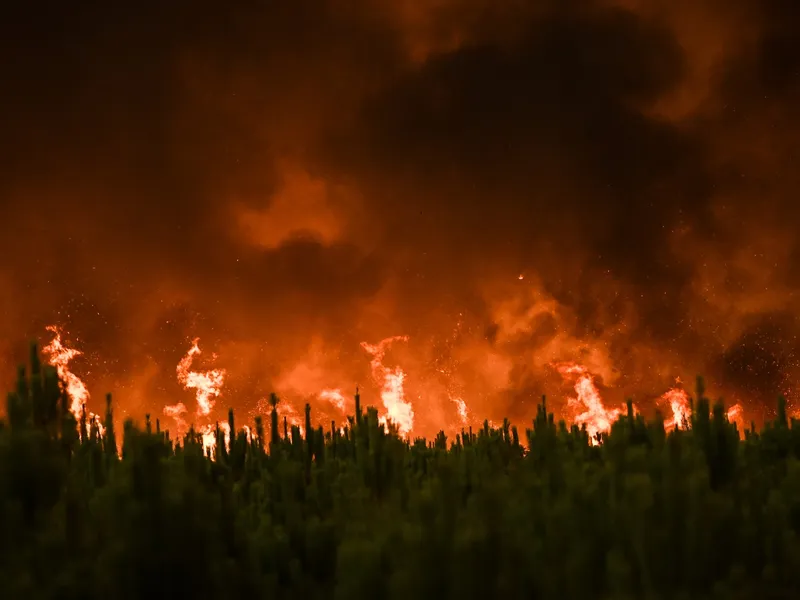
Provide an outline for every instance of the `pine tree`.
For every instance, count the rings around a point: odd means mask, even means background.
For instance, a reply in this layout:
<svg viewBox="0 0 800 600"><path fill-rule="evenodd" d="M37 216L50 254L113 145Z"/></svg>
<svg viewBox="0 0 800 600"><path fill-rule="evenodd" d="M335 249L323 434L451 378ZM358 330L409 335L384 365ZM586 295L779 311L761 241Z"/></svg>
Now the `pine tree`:
<svg viewBox="0 0 800 600"><path fill-rule="evenodd" d="M280 439L279 434L279 425L277 408L278 400L277 394L270 394L271 414L271 436L270 451L273 452L277 449Z"/></svg>

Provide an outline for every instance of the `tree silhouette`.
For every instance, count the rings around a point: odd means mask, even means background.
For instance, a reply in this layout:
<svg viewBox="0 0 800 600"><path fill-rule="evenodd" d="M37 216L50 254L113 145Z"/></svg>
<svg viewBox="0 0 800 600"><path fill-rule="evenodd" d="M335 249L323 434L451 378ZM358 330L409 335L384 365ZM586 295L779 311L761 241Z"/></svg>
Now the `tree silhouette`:
<svg viewBox="0 0 800 600"><path fill-rule="evenodd" d="M450 441L443 431L432 440L403 440L392 423L383 426L374 407L363 408L357 391L354 415L324 431L306 404L303 429L289 424L272 394L268 441L261 416L247 432L228 411L228 438L218 425L214 452L207 453L195 428L176 441L148 416L142 428L127 420L119 441L110 394L102 425L83 410L79 421L70 413L68 394L55 369L43 367L33 347L29 369L20 369L15 389L7 395L6 418L0 425L0 598L312 598L602 598L795 598L800 591L800 431L781 397L775 421L747 429L742 440L720 401L711 406L700 378L686 427L666 432L661 414L649 421L629 407L595 446L585 429L555 421L544 397L523 442L512 423L463 430Z"/></svg>

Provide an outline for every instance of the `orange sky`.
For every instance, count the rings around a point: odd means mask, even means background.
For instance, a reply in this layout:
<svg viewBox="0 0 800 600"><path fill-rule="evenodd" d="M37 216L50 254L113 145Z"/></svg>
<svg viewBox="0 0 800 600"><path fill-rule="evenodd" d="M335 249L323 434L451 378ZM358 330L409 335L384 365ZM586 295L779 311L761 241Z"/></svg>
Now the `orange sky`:
<svg viewBox="0 0 800 600"><path fill-rule="evenodd" d="M7 388L31 338L47 342L46 324L63 325L66 340L85 353L72 366L88 385L99 410L103 392L114 389L123 412L136 416L191 398L175 378L175 368L195 337L228 375L218 406L253 410L275 389L298 407L318 389L362 389L368 403L380 392L363 346L397 334L409 337L388 351L385 365L401 368L421 432L456 421L461 397L476 419L529 419L542 392L563 400L572 389L551 363L576 360L592 371L610 404L631 395L648 407L675 382L706 373L714 391L740 403L757 419L780 390L792 397L798 381L798 243L800 175L796 167L800 134L800 14L791 0L594 0L523 2L476 0L298 0L288 3L147 2L128 8L79 2L68 7L20 8L0 25L0 47L11 60L0 61L0 217L5 224L0 241L0 381Z"/></svg>

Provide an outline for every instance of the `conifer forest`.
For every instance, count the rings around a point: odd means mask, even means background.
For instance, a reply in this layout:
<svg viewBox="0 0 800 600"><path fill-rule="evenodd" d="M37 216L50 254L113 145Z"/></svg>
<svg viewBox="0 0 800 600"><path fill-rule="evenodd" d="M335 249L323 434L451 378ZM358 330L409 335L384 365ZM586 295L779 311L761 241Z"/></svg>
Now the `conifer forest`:
<svg viewBox="0 0 800 600"><path fill-rule="evenodd" d="M307 406L304 427L286 424L278 397L272 396L272 412L250 424L238 423L230 411L228 437L220 428L212 451L193 430L176 440L149 418L140 426L128 421L117 431L110 394L104 418L74 418L56 369L41 364L34 347L28 369L21 368L0 429L0 598L41 599L237 598L290 599L486 599L749 599L796 598L800 590L800 423L787 417L785 400L779 399L776 420L741 432L730 422L721 403L711 404L699 377L690 417L668 433L660 416L647 421L629 405L608 432L591 441L585 429L555 421L543 398L533 423L463 431L450 440L441 432L434 440L404 439L356 396L356 414L345 423L315 428Z"/></svg>

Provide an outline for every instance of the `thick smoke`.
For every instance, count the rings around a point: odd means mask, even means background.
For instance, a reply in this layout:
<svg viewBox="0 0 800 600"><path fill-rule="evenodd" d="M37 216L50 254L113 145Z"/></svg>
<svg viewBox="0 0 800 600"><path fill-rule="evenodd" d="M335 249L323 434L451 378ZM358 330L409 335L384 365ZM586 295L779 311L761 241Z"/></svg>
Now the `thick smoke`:
<svg viewBox="0 0 800 600"><path fill-rule="evenodd" d="M130 415L157 409L180 393L173 368L196 335L231 373L227 398L249 408L275 387L308 395L310 382L331 388L370 384L369 357L359 345L394 335L410 336L390 353L408 371L409 395L434 423L456 409L435 399L462 396L479 416L527 418L539 394L565 391L550 362L579 360L594 372L611 401L632 393L645 404L681 377L707 373L717 391L744 403L756 419L779 391L793 396L798 375L798 325L800 190L800 8L790 0L644 2L640 0L504 3L487 0L435 1L147 2L128 5L87 2L16 3L0 24L0 217L5 225L0 242L0 349L7 361L0 380L8 383L29 339L41 337L46 323L61 323L86 354L75 367L98 393L113 387Z"/></svg>

